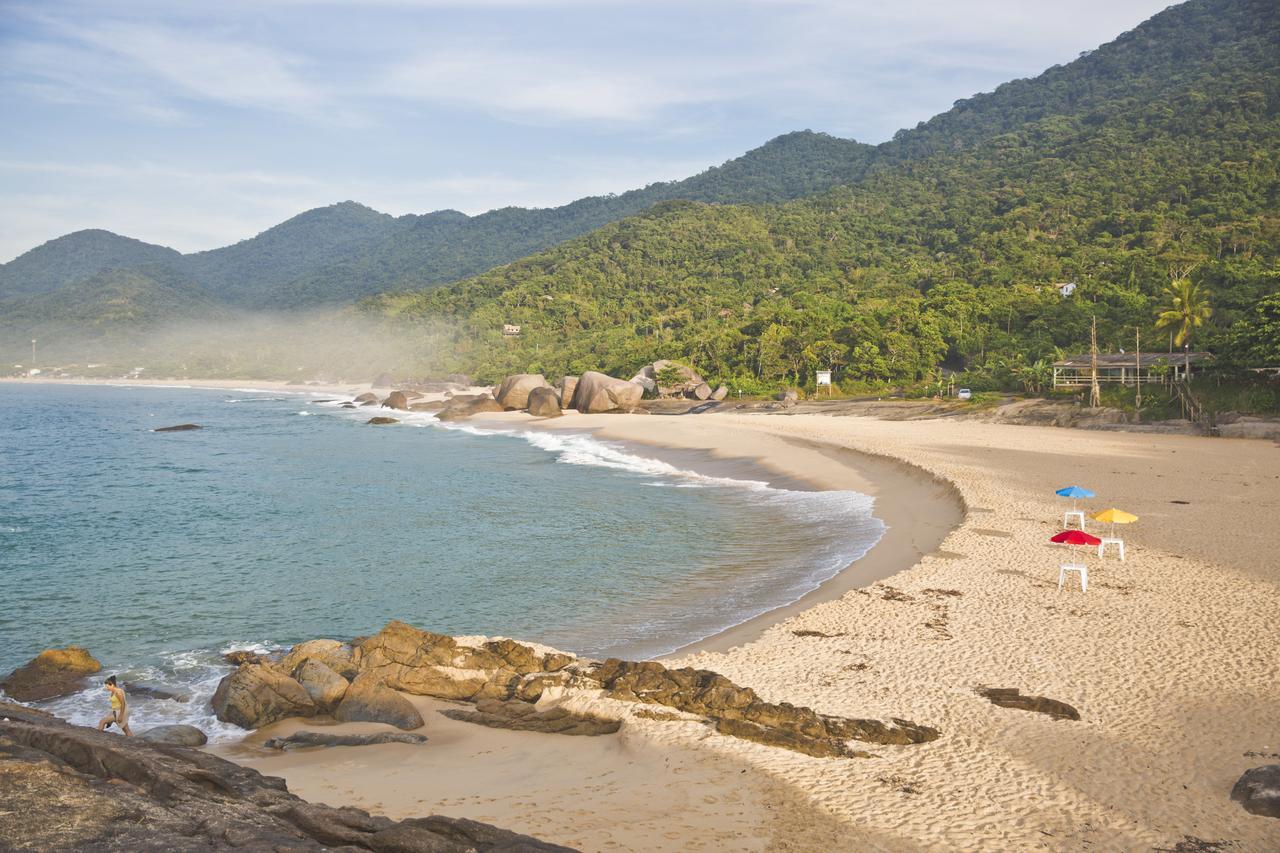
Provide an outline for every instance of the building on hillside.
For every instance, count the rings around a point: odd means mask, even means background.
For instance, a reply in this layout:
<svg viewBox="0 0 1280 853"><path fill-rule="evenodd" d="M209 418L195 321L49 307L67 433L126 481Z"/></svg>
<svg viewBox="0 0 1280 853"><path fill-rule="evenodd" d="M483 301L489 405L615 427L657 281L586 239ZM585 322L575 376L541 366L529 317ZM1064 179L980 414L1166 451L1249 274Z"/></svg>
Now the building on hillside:
<svg viewBox="0 0 1280 853"><path fill-rule="evenodd" d="M1053 285L1064 299L1072 295L1075 291L1077 287L1076 282L1064 282Z"/></svg>
<svg viewBox="0 0 1280 853"><path fill-rule="evenodd" d="M1144 383L1165 383L1184 379L1189 371L1212 360L1213 356L1206 352L1177 352L1173 353L1113 354L1098 354L1097 359L1098 383L1116 383L1130 386L1139 379ZM1053 363L1053 388L1088 387L1091 382L1091 355L1087 353Z"/></svg>
<svg viewBox="0 0 1280 853"><path fill-rule="evenodd" d="M512 337L519 336L521 333L521 326L513 324L504 324L502 331L503 336Z"/></svg>

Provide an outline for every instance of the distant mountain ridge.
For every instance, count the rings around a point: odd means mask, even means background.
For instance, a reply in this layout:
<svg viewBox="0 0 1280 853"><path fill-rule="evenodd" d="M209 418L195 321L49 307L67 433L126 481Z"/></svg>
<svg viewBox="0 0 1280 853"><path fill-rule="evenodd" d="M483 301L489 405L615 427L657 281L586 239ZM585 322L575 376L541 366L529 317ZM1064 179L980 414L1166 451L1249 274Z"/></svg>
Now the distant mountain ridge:
<svg viewBox="0 0 1280 853"><path fill-rule="evenodd" d="M872 146L808 131L783 135L740 157L681 181L659 183L618 195L588 197L557 208L531 209L508 207L471 217L453 210L393 217L352 201L306 211L254 237L226 247L187 255L101 230L81 231L52 240L0 267L0 308L8 298L49 294L109 269L163 269L169 277L190 280L208 297L231 308L284 309L348 303L375 293L447 283L548 247L671 198L686 198L713 203L756 203L796 198L858 177L864 171Z"/></svg>

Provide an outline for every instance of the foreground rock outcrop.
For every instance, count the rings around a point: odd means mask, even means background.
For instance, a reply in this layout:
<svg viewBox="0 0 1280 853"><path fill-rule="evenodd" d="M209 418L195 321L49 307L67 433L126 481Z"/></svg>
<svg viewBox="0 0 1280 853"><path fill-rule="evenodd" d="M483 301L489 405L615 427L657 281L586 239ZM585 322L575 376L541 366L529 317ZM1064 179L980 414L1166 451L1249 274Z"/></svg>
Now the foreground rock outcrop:
<svg viewBox="0 0 1280 853"><path fill-rule="evenodd" d="M153 744L72 725L22 706L0 702L0 777L4 785L3 806L0 810L0 844L6 849L46 851L209 851L229 849L276 851L368 850L383 853L426 851L433 853L548 853L571 850L477 822L436 816L395 821L354 808L337 808L309 802L289 793L283 780L266 776L199 750Z"/></svg>
<svg viewBox="0 0 1280 853"><path fill-rule="evenodd" d="M101 664L85 649L74 645L61 649L47 649L0 681L0 688L10 697L21 702L33 702L69 695L83 689L85 679L101 670Z"/></svg>
<svg viewBox="0 0 1280 853"><path fill-rule="evenodd" d="M614 733L632 716L702 723L722 734L819 757L865 757L849 745L853 742L900 745L928 742L940 736L938 730L898 718L887 720L841 718L788 704L765 702L753 691L709 670L671 669L655 661L589 660L504 639L466 641L392 621L376 634L347 646L331 640L299 644L279 664L245 665L224 679L214 697L219 718L251 729L288 716L310 716L324 709L337 693L339 676L307 652L326 655L333 663L358 673L332 712L336 720L381 722L409 730L425 725L414 706L396 691L475 704L473 708L446 710L445 716L492 727L566 734L594 735ZM284 666L292 661L298 678L313 681L321 677L333 690L323 695L291 678ZM655 714L652 705L672 709Z"/></svg>
<svg viewBox="0 0 1280 853"><path fill-rule="evenodd" d="M271 749L289 750L297 748L376 745L392 743L424 744L428 742L427 736L408 732L381 732L358 734L332 734L310 731L299 731L285 737L277 737L266 740L264 746Z"/></svg>
<svg viewBox="0 0 1280 853"><path fill-rule="evenodd" d="M583 374L577 382L570 407L584 414L611 412L632 412L643 397L644 389L640 384L614 378L602 373L590 371Z"/></svg>
<svg viewBox="0 0 1280 853"><path fill-rule="evenodd" d="M479 413L504 411L503 407L488 393L480 395L460 395L453 397L445 407L436 413L435 418L446 421L463 419Z"/></svg>

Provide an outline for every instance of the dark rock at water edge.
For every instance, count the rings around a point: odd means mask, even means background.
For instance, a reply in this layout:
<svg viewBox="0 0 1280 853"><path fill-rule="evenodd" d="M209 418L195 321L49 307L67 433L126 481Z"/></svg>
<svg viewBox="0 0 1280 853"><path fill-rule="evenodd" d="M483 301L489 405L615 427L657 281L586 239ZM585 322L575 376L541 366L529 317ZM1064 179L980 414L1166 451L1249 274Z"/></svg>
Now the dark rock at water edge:
<svg viewBox="0 0 1280 853"><path fill-rule="evenodd" d="M13 671L0 682L0 687L9 697L22 702L40 701L72 694L83 688L85 678L100 671L102 665L84 648L72 645L62 649L48 649L26 664Z"/></svg>
<svg viewBox="0 0 1280 853"><path fill-rule="evenodd" d="M405 392L397 390L393 392L381 402L382 407L398 410L408 410L409 406L409 399Z"/></svg>
<svg viewBox="0 0 1280 853"><path fill-rule="evenodd" d="M147 683L131 682L125 682L123 686L129 696L140 697L183 703L190 703L191 695L180 690Z"/></svg>
<svg viewBox="0 0 1280 853"><path fill-rule="evenodd" d="M1245 810L1252 814L1273 818L1280 818L1280 764L1272 764L1251 769L1245 772L1235 784L1230 794L1231 799L1240 803Z"/></svg>
<svg viewBox="0 0 1280 853"><path fill-rule="evenodd" d="M170 745L195 747L206 744L208 739L205 733L198 728L190 725L175 724L155 727L139 733L138 737L147 742Z"/></svg>
<svg viewBox="0 0 1280 853"><path fill-rule="evenodd" d="M379 399L377 395L371 392L365 392L355 397L352 401L353 403L362 405L378 403Z"/></svg>
<svg viewBox="0 0 1280 853"><path fill-rule="evenodd" d="M408 732L381 732L361 734L333 734L310 731L298 731L286 737L269 738L264 744L266 748L285 750L297 748L376 745L391 743L424 744L429 741L426 735Z"/></svg>
<svg viewBox="0 0 1280 853"><path fill-rule="evenodd" d="M232 650L223 654L223 658L226 662L236 666L248 663L264 663L268 661L267 656L261 654L250 650Z"/></svg>
<svg viewBox="0 0 1280 853"><path fill-rule="evenodd" d="M400 423L399 419L383 416L376 416L366 421L366 424L373 425L387 425Z"/></svg>
<svg viewBox="0 0 1280 853"><path fill-rule="evenodd" d="M199 750L173 748L78 727L21 706L0 702L0 751L6 780L4 809L0 809L0 839L19 840L28 849L46 851L98 850L149 853L227 849L311 851L342 849L389 851L548 853L571 850L477 822L437 816L396 821L354 808L337 808L309 802L289 793L283 779L270 777Z"/></svg>
<svg viewBox="0 0 1280 853"><path fill-rule="evenodd" d="M560 403L555 391L549 387L539 387L532 390L528 396L528 411L530 415L537 417L558 417L562 415Z"/></svg>
<svg viewBox="0 0 1280 853"><path fill-rule="evenodd" d="M451 399L448 405L436 413L436 419L447 421L463 419L477 414L504 411L503 407L489 394L482 395L458 395Z"/></svg>
<svg viewBox="0 0 1280 853"><path fill-rule="evenodd" d="M153 432L161 433L199 430L203 428L201 425L190 423L182 424L158 428L154 428Z"/></svg>
<svg viewBox="0 0 1280 853"><path fill-rule="evenodd" d="M977 690L979 694L997 706L1046 714L1055 719L1064 719L1077 720L1081 718L1077 709L1065 702L1041 696L1021 695L1019 688L988 688L984 687Z"/></svg>

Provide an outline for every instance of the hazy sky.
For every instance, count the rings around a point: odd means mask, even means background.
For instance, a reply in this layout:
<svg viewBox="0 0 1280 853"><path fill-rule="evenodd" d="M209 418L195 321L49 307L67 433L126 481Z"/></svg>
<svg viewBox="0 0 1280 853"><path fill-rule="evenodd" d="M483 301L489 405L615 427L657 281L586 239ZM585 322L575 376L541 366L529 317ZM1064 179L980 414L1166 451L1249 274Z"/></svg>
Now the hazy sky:
<svg viewBox="0 0 1280 853"><path fill-rule="evenodd" d="M699 0L332 0L265 0L0 2L0 262L63 233L95 226L189 252L241 240L308 208L351 198L393 215L452 207L472 214L503 205L546 206L694 174L788 131L807 128L876 143L949 107L953 101L1070 60L1158 12L1167 0L848 0L703 2Z"/></svg>

